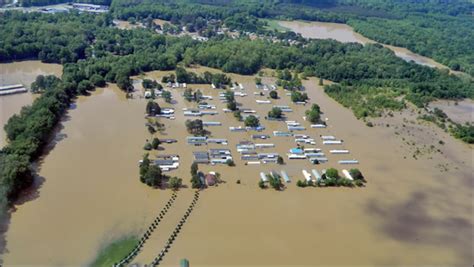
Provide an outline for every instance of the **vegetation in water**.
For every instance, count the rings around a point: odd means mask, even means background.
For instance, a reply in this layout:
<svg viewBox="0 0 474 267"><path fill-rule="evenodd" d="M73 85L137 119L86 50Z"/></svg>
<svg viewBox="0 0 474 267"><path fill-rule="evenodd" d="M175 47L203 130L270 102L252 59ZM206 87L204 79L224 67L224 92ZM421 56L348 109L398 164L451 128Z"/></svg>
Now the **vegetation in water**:
<svg viewBox="0 0 474 267"><path fill-rule="evenodd" d="M273 107L268 113L268 117L270 118L277 119L281 119L283 117L283 113L281 109L277 107Z"/></svg>
<svg viewBox="0 0 474 267"><path fill-rule="evenodd" d="M101 250L95 259L91 264L91 266L98 267L111 266L118 262L128 255L129 252L133 250L138 243L138 238L134 236L129 236L115 241L110 244Z"/></svg>
<svg viewBox="0 0 474 267"><path fill-rule="evenodd" d="M253 115L250 115L246 117L244 121L245 126L250 127L256 127L260 126L260 122L258 118L257 117Z"/></svg>

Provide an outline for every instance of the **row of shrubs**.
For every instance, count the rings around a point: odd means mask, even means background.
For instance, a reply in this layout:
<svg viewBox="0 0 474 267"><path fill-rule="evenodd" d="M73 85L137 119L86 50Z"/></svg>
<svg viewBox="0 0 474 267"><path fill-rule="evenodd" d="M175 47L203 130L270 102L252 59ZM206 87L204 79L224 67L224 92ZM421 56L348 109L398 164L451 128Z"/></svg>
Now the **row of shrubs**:
<svg viewBox="0 0 474 267"><path fill-rule="evenodd" d="M151 234L157 227L161 220L167 212L174 202L177 197L176 191L175 193L174 191L171 197L168 201L165 206L159 214L148 228L148 229L143 235L134 249L121 260L113 265L115 267L124 266L131 262L136 256L139 252L145 243L149 238Z"/></svg>
<svg viewBox="0 0 474 267"><path fill-rule="evenodd" d="M148 266L157 266L162 260L165 255L168 251L172 244L175 240L182 227L187 220L189 216L193 210L199 199L199 191L196 191L192 202L185 213L173 232L166 242L165 246L158 255Z"/></svg>
<svg viewBox="0 0 474 267"><path fill-rule="evenodd" d="M355 168L349 170L350 175L352 176L353 180L348 179L340 176L337 170L338 169L330 168L325 173L321 175L321 179L314 182L312 180L308 181L304 180L298 180L296 184L299 187L337 187L341 186L348 187L352 187L356 186L361 187L367 182L359 169Z"/></svg>

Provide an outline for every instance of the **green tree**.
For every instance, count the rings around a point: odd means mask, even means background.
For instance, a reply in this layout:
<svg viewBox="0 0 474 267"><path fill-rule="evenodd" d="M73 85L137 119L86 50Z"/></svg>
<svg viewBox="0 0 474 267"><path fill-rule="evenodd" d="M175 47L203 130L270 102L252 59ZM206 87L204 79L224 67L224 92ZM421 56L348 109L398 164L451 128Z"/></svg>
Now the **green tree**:
<svg viewBox="0 0 474 267"><path fill-rule="evenodd" d="M353 168L349 170L349 172L353 179L358 180L364 180L364 178L360 170L356 168Z"/></svg>
<svg viewBox="0 0 474 267"><path fill-rule="evenodd" d="M313 104L311 108L311 109L306 111L307 120L313 123L317 123L321 121L320 115L321 113L320 108L317 104Z"/></svg>
<svg viewBox="0 0 474 267"><path fill-rule="evenodd" d="M268 112L268 117L276 119L281 119L283 114L281 109L277 107L273 107L271 111Z"/></svg>
<svg viewBox="0 0 474 267"><path fill-rule="evenodd" d="M330 168L326 170L326 177L330 178L334 178L335 179L339 178L339 174L337 170L338 169L332 168Z"/></svg>
<svg viewBox="0 0 474 267"><path fill-rule="evenodd" d="M147 102L146 109L146 113L150 116L155 116L161 113L161 108L158 103L155 102L151 100Z"/></svg>
<svg viewBox="0 0 474 267"><path fill-rule="evenodd" d="M161 143L159 139L155 137L155 139L154 137L151 143L151 147L156 150L157 148L158 150L158 148Z"/></svg>
<svg viewBox="0 0 474 267"><path fill-rule="evenodd" d="M90 81L94 86L100 87L104 87L106 86L106 82L103 76L102 76L98 74L95 74L91 76Z"/></svg>
<svg viewBox="0 0 474 267"><path fill-rule="evenodd" d="M162 92L162 96L165 101L165 102L170 103L171 103L172 97L171 93L168 91L163 90Z"/></svg>
<svg viewBox="0 0 474 267"><path fill-rule="evenodd" d="M172 188L174 190L178 190L182 185L182 179L177 177L171 177L168 182L170 188Z"/></svg>
<svg viewBox="0 0 474 267"><path fill-rule="evenodd" d="M271 90L269 94L270 98L274 99L278 99L278 95L277 91L273 90L272 92Z"/></svg>
<svg viewBox="0 0 474 267"><path fill-rule="evenodd" d="M259 119L256 117L252 115L251 115L247 117L246 116L245 122L244 120L245 126L250 127L258 127L260 124Z"/></svg>
<svg viewBox="0 0 474 267"><path fill-rule="evenodd" d="M285 164L284 163L284 160L282 156L281 158L280 154L277 159L277 163L281 165Z"/></svg>
<svg viewBox="0 0 474 267"><path fill-rule="evenodd" d="M161 185L162 179L162 174L161 170L158 166L154 165L150 165L150 166L148 169L148 170L144 176L142 182L152 187L157 187Z"/></svg>
<svg viewBox="0 0 474 267"><path fill-rule="evenodd" d="M191 166L191 174L192 176L196 176L198 172L199 168L198 170L198 164L195 162L193 162Z"/></svg>

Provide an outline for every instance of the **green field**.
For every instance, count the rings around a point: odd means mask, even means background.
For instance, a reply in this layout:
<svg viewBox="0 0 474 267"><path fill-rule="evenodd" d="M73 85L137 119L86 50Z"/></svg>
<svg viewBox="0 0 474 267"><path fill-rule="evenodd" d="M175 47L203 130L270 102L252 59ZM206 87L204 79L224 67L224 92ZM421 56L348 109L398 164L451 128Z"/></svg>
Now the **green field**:
<svg viewBox="0 0 474 267"><path fill-rule="evenodd" d="M110 244L101 250L97 257L90 266L111 266L119 261L125 257L131 251L132 251L138 242L138 238L134 236L126 237L115 241Z"/></svg>
<svg viewBox="0 0 474 267"><path fill-rule="evenodd" d="M291 30L287 28L282 26L278 23L278 20L268 19L260 19L265 22L266 22L268 26L265 27L270 30L274 30L284 32L289 30Z"/></svg>

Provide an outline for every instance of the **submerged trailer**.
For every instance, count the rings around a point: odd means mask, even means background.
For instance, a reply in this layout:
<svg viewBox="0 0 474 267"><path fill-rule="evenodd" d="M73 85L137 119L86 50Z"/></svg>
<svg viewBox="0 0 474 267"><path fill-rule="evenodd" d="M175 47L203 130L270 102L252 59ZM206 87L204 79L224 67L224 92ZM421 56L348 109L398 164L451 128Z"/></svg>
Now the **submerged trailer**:
<svg viewBox="0 0 474 267"><path fill-rule="evenodd" d="M337 145L342 144L342 141L340 140L324 140L323 143L325 145Z"/></svg>
<svg viewBox="0 0 474 267"><path fill-rule="evenodd" d="M291 181L287 173L285 172L287 171L282 170L281 173L282 178L283 178L286 183L290 183Z"/></svg>
<svg viewBox="0 0 474 267"><path fill-rule="evenodd" d="M268 178L264 172L260 172L260 177L263 182L267 182L268 180Z"/></svg>
<svg viewBox="0 0 474 267"><path fill-rule="evenodd" d="M221 126L222 124L221 122L213 121L204 121L203 124L203 126Z"/></svg>
<svg viewBox="0 0 474 267"><path fill-rule="evenodd" d="M333 140L337 139L333 136L323 136L325 135L321 136L321 139L324 140Z"/></svg>
<svg viewBox="0 0 474 267"><path fill-rule="evenodd" d="M302 170L303 175L306 181L308 182L312 180L311 174L305 170Z"/></svg>
<svg viewBox="0 0 474 267"><path fill-rule="evenodd" d="M311 124L311 128L326 128L326 125L324 124Z"/></svg>
<svg viewBox="0 0 474 267"><path fill-rule="evenodd" d="M289 137L293 135L291 132L275 131L273 131L273 135L276 136L285 137Z"/></svg>
<svg viewBox="0 0 474 267"><path fill-rule="evenodd" d="M312 169L312 172L316 180L317 181L321 180L321 176L317 170L316 169Z"/></svg>
<svg viewBox="0 0 474 267"><path fill-rule="evenodd" d="M330 153L333 154L349 154L349 150L330 150Z"/></svg>
<svg viewBox="0 0 474 267"><path fill-rule="evenodd" d="M309 161L313 164L317 164L324 163L328 161L328 158L324 157L311 157L313 158L309 158Z"/></svg>
<svg viewBox="0 0 474 267"><path fill-rule="evenodd" d="M339 160L338 163L341 164L357 164L359 163L358 160Z"/></svg>
<svg viewBox="0 0 474 267"><path fill-rule="evenodd" d="M354 180L352 176L350 175L349 171L348 171L345 169L343 169L342 172L345 177L350 180Z"/></svg>

